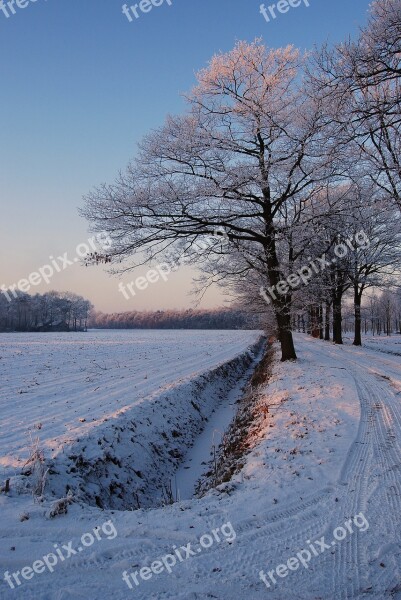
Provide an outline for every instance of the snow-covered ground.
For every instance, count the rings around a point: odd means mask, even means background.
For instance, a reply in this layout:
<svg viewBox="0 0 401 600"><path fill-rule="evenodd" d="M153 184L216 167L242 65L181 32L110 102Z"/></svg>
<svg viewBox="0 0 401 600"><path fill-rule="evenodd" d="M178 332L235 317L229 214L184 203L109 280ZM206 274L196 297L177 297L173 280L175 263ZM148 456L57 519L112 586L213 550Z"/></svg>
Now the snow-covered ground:
<svg viewBox="0 0 401 600"><path fill-rule="evenodd" d="M386 353L393 354L397 356L401 356L401 334L392 334L391 336L381 335L379 336L370 334L363 336L363 347L369 348ZM345 339L352 343L352 338L348 334Z"/></svg>
<svg viewBox="0 0 401 600"><path fill-rule="evenodd" d="M381 351L387 342L382 340L379 351L349 346L339 347L297 334L298 363L289 364L274 363L270 383L259 393L260 415L249 432L249 451L243 469L231 480L200 499L187 499L165 507L121 511L101 508L79 501L70 505L68 513L51 519L44 517L53 500L46 491L44 503L36 503L26 494L0 493L1 529L0 564L12 583L1 582L0 597L45 600L161 599L193 600L207 598L256 600L270 598L276 600L401 599L401 358ZM99 428L113 450L112 460L119 460L118 434L110 433L116 417L119 428L124 423L114 413L128 406L127 396L122 400L117 389L126 395L133 382L129 378L135 363L128 343L117 353L110 334L108 350L101 346L97 356L82 344L82 354L61 358L57 348L47 348L47 363L61 368L47 379L48 390L54 389L54 420L46 421L46 406L37 407L38 387L32 380L39 360L28 350L35 338L10 337L10 346L2 348L0 365L11 353L24 352L14 358L12 376L6 385L9 402L3 405L7 418L6 433L13 445L3 450L7 472L21 463L12 463L13 452L23 454L26 428L40 420L45 421L39 435L52 428L52 436L44 437L49 452L51 437L59 434L93 440ZM225 375L233 380L240 364L233 359L255 341L256 333L230 332L220 355L213 346L213 332L205 332L200 365L181 371L196 343L184 345L185 351L174 361L167 349L159 367L174 369L159 386L156 403L178 391L176 424L189 418L196 386L200 412L211 408L206 399L211 392L215 403L230 394L221 383L224 371L214 368L219 361L232 361ZM82 389L87 373L78 371L91 365L90 355L100 366L89 386L98 387L104 404L99 408L90 396L89 388L63 413L63 393ZM138 393L149 407L152 403L152 387L142 393L144 383L138 366ZM143 439L143 455L155 440L153 427ZM211 412L203 425L211 426L214 417ZM26 365L26 370L18 369L17 357ZM173 419L175 405L170 403L169 418ZM26 407L35 405L34 414L25 413ZM182 398L187 392L189 403L185 409ZM55 470L69 463L55 461ZM107 399L114 391L113 400L107 409ZM59 426L68 423L68 434ZM51 473L49 484L59 476ZM165 444L170 448L172 440L166 437ZM18 350L14 343L26 344Z"/></svg>
<svg viewBox="0 0 401 600"><path fill-rule="evenodd" d="M40 437L41 444L49 455L55 456L77 439L88 436L91 429L143 405L147 405L163 394L195 379L198 375L234 358L260 335L253 331L103 331L85 333L33 334L0 334L0 468L4 477L11 474L28 459L31 434Z"/></svg>

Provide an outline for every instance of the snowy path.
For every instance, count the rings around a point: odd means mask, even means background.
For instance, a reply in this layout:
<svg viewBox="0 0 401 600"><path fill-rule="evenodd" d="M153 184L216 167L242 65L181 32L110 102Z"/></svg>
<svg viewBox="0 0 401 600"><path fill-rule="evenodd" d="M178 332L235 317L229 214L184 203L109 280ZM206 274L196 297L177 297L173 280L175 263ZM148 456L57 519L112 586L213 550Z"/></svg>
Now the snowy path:
<svg viewBox="0 0 401 600"><path fill-rule="evenodd" d="M301 353L312 352L317 363L326 363L328 369L346 370L353 377L361 406L361 417L357 436L349 450L339 481L327 494L319 492L306 503L298 505L292 515L276 513L267 519L280 522L258 529L259 541L255 544L251 534L243 559L252 564L264 555L259 549L261 537L275 544L278 564L293 554L289 549L306 548L305 539L316 539L325 534L327 540L333 540L332 531L346 519L362 511L370 523L369 535L358 532L340 543L335 543L336 548L316 559L320 564L310 566L308 572L300 570L280 582L279 589L268 589L272 598L293 598L293 590L297 589L297 598L349 599L367 597L379 600L391 597L388 591L397 588L401 596L401 446L401 371L399 359L384 358L374 351L328 345L299 336ZM334 495L338 502L332 503Z"/></svg>
<svg viewBox="0 0 401 600"><path fill-rule="evenodd" d="M101 600L106 597L122 600L132 597L142 600L194 600L206 598L250 600L336 600L367 599L372 600L401 599L401 369L399 358L368 349L342 348L297 335L297 348L300 360L295 366L275 364L276 373L266 391L270 402L281 398L280 408L266 422L266 432L249 456L242 472L220 493L214 492L199 500L187 501L162 509L120 513L73 506L68 516L44 523L40 509L32 510L32 519L16 524L15 506L3 501L1 507L6 520L0 554L1 564L11 571L28 564L52 549L52 543L72 540L76 548L80 535L108 518L113 518L118 535L57 566L55 573L39 575L17 590L8 590L3 586L4 598L22 598L28 600ZM136 571L172 551L172 547L193 543L229 520L235 529L237 539L232 543L223 541L176 565L170 574L163 572L129 589L122 579L122 571ZM328 545L326 550L311 558L306 568L301 566L267 588L259 577L260 569L267 573L322 536ZM341 541L334 540L333 531L361 512L369 523L368 530L356 528ZM26 500L20 499L19 513L26 508ZM12 544L17 548L10 556L8 549ZM306 427L298 415L305 415Z"/></svg>
<svg viewBox="0 0 401 600"><path fill-rule="evenodd" d="M351 543L340 547L340 551L336 555L336 574L335 585L341 592L338 597L343 598L354 597L360 588L371 591L371 597L376 593L379 599L383 591L395 588L400 582L400 548L401 532L400 527L401 505L401 371L399 359L384 358L374 351L345 348L341 360L354 377L362 409L362 414L358 438L353 445L342 475L344 490L343 497L350 515L361 509L370 515L373 527L380 527L388 538L388 545L384 539L380 551L380 562L385 565L373 575L369 574L369 563L373 556L369 555L367 546L360 544L358 536L350 537ZM348 585L341 589L350 564L355 564L355 578ZM342 349L336 348L329 354L337 360ZM396 540L398 543L398 560L394 553Z"/></svg>

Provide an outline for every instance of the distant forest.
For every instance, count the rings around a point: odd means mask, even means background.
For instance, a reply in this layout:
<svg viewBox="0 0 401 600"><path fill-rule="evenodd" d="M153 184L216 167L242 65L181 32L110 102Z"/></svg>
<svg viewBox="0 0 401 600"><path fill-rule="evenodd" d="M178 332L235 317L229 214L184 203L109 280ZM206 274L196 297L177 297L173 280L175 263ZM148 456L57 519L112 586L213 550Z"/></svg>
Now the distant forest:
<svg viewBox="0 0 401 600"><path fill-rule="evenodd" d="M244 310L224 308L211 310L169 310L150 312L133 311L121 313L107 314L99 312L92 312L88 322L88 327L93 328L127 329L262 329L260 318L247 314Z"/></svg>
<svg viewBox="0 0 401 600"><path fill-rule="evenodd" d="M0 294L0 332L13 332L85 331L89 328L124 329L257 329L262 328L260 318L247 314L244 310L226 308L210 310L169 310L150 312L133 311L121 313L107 314L95 311L90 301L74 293L53 291L43 294L31 295L18 291L14 293Z"/></svg>
<svg viewBox="0 0 401 600"><path fill-rule="evenodd" d="M53 291L43 294L30 295L19 291L0 294L0 331L5 332L9 331L34 332L59 331L86 331L89 314L94 307L89 301L78 295L68 292L57 292Z"/></svg>

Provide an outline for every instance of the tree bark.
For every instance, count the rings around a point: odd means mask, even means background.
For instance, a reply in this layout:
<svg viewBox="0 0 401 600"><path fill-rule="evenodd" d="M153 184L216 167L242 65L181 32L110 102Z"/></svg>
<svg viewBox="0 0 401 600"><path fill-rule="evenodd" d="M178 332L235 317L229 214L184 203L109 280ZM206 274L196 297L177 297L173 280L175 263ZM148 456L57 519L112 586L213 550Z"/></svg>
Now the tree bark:
<svg viewBox="0 0 401 600"><path fill-rule="evenodd" d="M310 316L310 332L312 336L313 337L317 339L320 337L319 318L319 306L315 306L317 305L311 307L309 312Z"/></svg>
<svg viewBox="0 0 401 600"><path fill-rule="evenodd" d="M331 304L328 302L326 302L325 317L325 335L324 337L325 341L330 341L330 318Z"/></svg>
<svg viewBox="0 0 401 600"><path fill-rule="evenodd" d="M323 306L321 303L319 306L319 337L322 341L324 339L324 335L323 316Z"/></svg>
<svg viewBox="0 0 401 600"><path fill-rule="evenodd" d="M354 322L355 320L354 327L354 338L353 345L358 346L362 346L361 331L361 294L358 289L358 285L354 285Z"/></svg>
<svg viewBox="0 0 401 600"><path fill-rule="evenodd" d="M296 360L297 358L295 350L291 328L291 320L290 315L285 310L276 312L276 317L278 329L278 337L281 347L281 361L284 362L290 360Z"/></svg>
<svg viewBox="0 0 401 600"><path fill-rule="evenodd" d="M275 314L278 331L278 337L281 347L281 361L296 360L297 358L294 345L291 324L291 314L292 298L291 294L281 295L273 294L272 306ZM264 209L264 216L266 225L267 237L267 242L265 246L265 252L267 268L267 273L272 289L276 289L280 279L280 269L276 245L275 232L271 210L271 205L269 200L270 192L264 188L264 195L267 200Z"/></svg>
<svg viewBox="0 0 401 600"><path fill-rule="evenodd" d="M342 333L342 293L337 290L333 295L333 342L337 344L343 344Z"/></svg>

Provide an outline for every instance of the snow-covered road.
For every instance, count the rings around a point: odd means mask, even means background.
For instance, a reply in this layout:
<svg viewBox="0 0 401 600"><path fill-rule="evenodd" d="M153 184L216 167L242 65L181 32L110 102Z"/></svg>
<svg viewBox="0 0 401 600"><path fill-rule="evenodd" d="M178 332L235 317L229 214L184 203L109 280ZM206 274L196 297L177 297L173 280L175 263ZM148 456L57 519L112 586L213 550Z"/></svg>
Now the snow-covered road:
<svg viewBox="0 0 401 600"><path fill-rule="evenodd" d="M53 573L38 574L13 590L2 584L1 597L34 600L100 600L104 598L152 600L216 598L220 600L302 600L401 599L401 358L368 349L338 347L297 334L298 363L292 365L275 363L272 377L260 400L269 409L261 412L260 422L251 437L252 449L241 472L231 481L201 499L187 500L162 509L140 510L133 512L103 511L95 507L72 505L68 515L50 521L43 518L43 509L24 497L8 498L0 495L0 507L4 522L0 552L1 566L13 572L52 551L54 543L72 543L76 549L82 534L111 518L119 535L112 539L103 539L80 554L58 563ZM193 543L229 521L236 532L236 539L228 538L177 563L171 570L141 578L140 570L177 548ZM301 551L310 553L296 568L278 569ZM132 589L122 580L122 572L137 573L138 586L131 579ZM30 519L21 523L17 515L29 510ZM259 578L262 569L270 588Z"/></svg>
<svg viewBox="0 0 401 600"><path fill-rule="evenodd" d="M307 569L302 567L281 579L275 574L276 585L267 577L270 587L253 592L252 598L270 597L279 600L287 598L332 600L336 599L369 598L380 600L387 598L401 598L401 360L372 350L335 346L311 339L306 336L297 336L300 362L312 369L304 375L304 380L313 380L313 363L328 373L335 371L339 381L346 384L344 390L352 403L352 393L347 378L351 375L360 405L360 417L355 438L347 450L346 458L341 466L340 477L325 489L316 482L316 492L283 510L271 511L258 521L256 536L251 531L240 537L245 541L242 559L252 567L258 564L267 572L308 546L307 540L318 540L324 535L332 547L317 557L312 557ZM333 531L344 524L346 520L362 512L369 524L368 531L355 531L342 541L334 541Z"/></svg>

